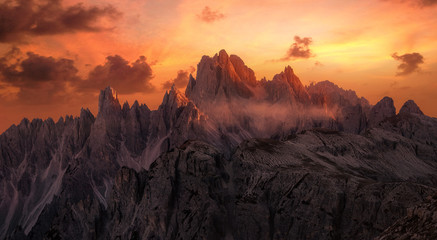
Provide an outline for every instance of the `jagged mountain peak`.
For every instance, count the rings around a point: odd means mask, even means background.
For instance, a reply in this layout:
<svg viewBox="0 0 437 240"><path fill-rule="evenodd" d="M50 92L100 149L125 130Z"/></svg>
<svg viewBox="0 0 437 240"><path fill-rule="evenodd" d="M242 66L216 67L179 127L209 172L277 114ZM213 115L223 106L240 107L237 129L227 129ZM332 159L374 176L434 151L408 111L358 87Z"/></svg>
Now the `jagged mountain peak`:
<svg viewBox="0 0 437 240"><path fill-rule="evenodd" d="M412 100L407 100L401 108L399 112L401 114L405 114L407 113L412 114L410 113L415 114L424 115L423 113L416 103Z"/></svg>
<svg viewBox="0 0 437 240"><path fill-rule="evenodd" d="M114 109L112 108L120 108L120 104L119 102L117 92L111 87L109 86L100 92L99 101L99 106L98 108L99 114L104 111L108 108Z"/></svg>
<svg viewBox="0 0 437 240"><path fill-rule="evenodd" d="M171 91L166 91L161 106L174 105L178 106L176 107L182 106L186 106L189 101L187 97L182 93L173 85L170 90Z"/></svg>
<svg viewBox="0 0 437 240"><path fill-rule="evenodd" d="M189 76L189 80L185 90L185 94L188 98L190 96L196 84L196 81L192 75L191 73Z"/></svg>
<svg viewBox="0 0 437 240"><path fill-rule="evenodd" d="M274 96L278 96L280 100L281 99L288 99L292 102L298 102L308 104L310 100L310 97L306 89L300 80L295 74L293 69L288 64L281 73L274 76L272 81L267 83L274 84L269 90L274 93Z"/></svg>
<svg viewBox="0 0 437 240"><path fill-rule="evenodd" d="M135 99L133 106L132 104L132 108L136 108L140 107L139 102L136 100Z"/></svg>
<svg viewBox="0 0 437 240"><path fill-rule="evenodd" d="M84 109L85 108L81 108L80 114L80 118L83 119L88 118L86 119L90 118L88 119L94 119L94 116L88 108Z"/></svg>
<svg viewBox="0 0 437 240"><path fill-rule="evenodd" d="M128 101L125 101L122 107L122 111L125 112L126 112L131 109L130 108Z"/></svg>
<svg viewBox="0 0 437 240"><path fill-rule="evenodd" d="M294 71L292 67L289 65L287 65L284 70L284 73L286 73L286 75L294 75Z"/></svg>
<svg viewBox="0 0 437 240"><path fill-rule="evenodd" d="M220 50L218 54L215 54L214 59L216 62L217 60L219 64L226 65L229 61L229 56L225 50L223 49L221 50Z"/></svg>
<svg viewBox="0 0 437 240"><path fill-rule="evenodd" d="M385 96L384 98L379 101L376 105L371 108L369 115L369 124L370 126L374 126L385 119L396 115L396 108L395 108L393 99L389 97Z"/></svg>
<svg viewBox="0 0 437 240"><path fill-rule="evenodd" d="M256 86L257 82L254 71L252 69L245 65L244 61L239 57L236 55L230 55L229 59L232 64L233 67L240 80L253 87Z"/></svg>
<svg viewBox="0 0 437 240"><path fill-rule="evenodd" d="M312 96L313 103L318 104L327 104L328 106L332 106L339 105L337 106L356 105L362 105L368 107L368 101L364 98L359 98L354 90L346 90L340 87L336 84L328 80L319 82L315 83L311 83L307 88L308 93Z"/></svg>
<svg viewBox="0 0 437 240"><path fill-rule="evenodd" d="M215 54L212 58L208 56L203 56L197 67L197 74L196 79L190 77L189 83L186 90L186 96L195 103L200 105L204 102L213 102L213 101L240 97L243 98L251 98L254 94L250 88L256 85L256 79L253 70L249 69L239 57L227 54L225 50L221 50L218 54Z"/></svg>

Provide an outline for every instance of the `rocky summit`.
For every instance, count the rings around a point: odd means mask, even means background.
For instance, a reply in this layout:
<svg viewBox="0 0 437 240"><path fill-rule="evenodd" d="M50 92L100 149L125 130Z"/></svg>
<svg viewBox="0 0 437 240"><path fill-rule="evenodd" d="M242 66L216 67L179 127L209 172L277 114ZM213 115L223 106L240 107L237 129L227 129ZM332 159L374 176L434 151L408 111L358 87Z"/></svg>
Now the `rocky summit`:
<svg viewBox="0 0 437 240"><path fill-rule="evenodd" d="M6 239L411 239L431 239L437 236L435 211L437 188L437 119L425 115L412 100L407 101L397 114L392 98L386 96L374 106L351 90L345 90L328 81L304 86L289 65L271 80L257 80L254 73L239 57L222 51L212 57L203 56L197 68L197 77L190 76L185 94L173 87L167 91L159 108L151 111L145 104L120 104L116 91L109 87L100 92L97 116L82 108L79 117L67 116L58 120L24 119L0 135L0 239Z"/></svg>

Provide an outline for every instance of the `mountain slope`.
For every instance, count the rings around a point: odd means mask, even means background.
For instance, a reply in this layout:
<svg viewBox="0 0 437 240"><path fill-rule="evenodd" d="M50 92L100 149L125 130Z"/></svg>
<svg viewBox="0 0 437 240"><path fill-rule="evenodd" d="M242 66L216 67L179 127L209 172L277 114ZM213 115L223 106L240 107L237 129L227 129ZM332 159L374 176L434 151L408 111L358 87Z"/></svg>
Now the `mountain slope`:
<svg viewBox="0 0 437 240"><path fill-rule="evenodd" d="M291 68L287 67L270 81L265 80L257 81L253 72L241 59L222 50L213 57L204 56L199 63L196 79L191 76L184 94L173 88L166 93L158 110L151 110L145 105L135 102L131 107L127 102L121 107L115 90L109 87L101 91L99 99L99 112L95 118L88 110L81 110L80 117L61 118L56 123L52 120L24 120L17 126L13 125L0 136L0 238L81 238L133 238L137 237L158 238L190 238L194 237L250 239L263 238L355 238L359 236L366 239L376 236L405 213L408 207L413 207L435 192L437 149L437 120L424 115L413 101L407 101L397 116L392 100L388 96L373 106L350 90L344 90L327 81L304 87Z"/></svg>

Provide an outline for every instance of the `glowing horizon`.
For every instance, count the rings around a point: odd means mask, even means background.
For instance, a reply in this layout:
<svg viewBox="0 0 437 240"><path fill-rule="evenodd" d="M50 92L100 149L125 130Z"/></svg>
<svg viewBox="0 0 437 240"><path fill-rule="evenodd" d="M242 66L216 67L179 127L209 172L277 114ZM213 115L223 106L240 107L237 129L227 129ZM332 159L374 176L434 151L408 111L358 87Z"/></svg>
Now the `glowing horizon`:
<svg viewBox="0 0 437 240"><path fill-rule="evenodd" d="M434 70L437 66L436 31L431 30L437 28L437 1L427 1L375 0L355 2L313 0L309 1L297 0L292 1L278 0L266 2L258 0L219 1L181 0L144 1L134 0L128 2L96 0L83 1L77 0L51 1L44 0L0 2L0 9L11 22L9 26L0 26L0 97L1 101L0 133L11 125L19 123L23 117L32 118L57 118L67 115L78 115L81 107L88 108L96 115L99 88L105 83L120 85L119 97L121 102L128 100L130 106L135 99L154 110L160 104L168 82L178 78L180 89L186 80L184 73L192 73L203 55L212 56L222 49L239 56L254 72L258 80L264 77L271 79L288 65L292 67L304 85L325 80L333 82L344 89L351 89L374 104L385 96L393 97L397 111L406 100L413 99L426 115L437 117L436 98L437 83ZM7 15L13 8L20 5L31 8L33 18L26 15ZM53 7L56 11L35 11L42 4ZM38 79L33 71L41 72L40 68L49 70ZM117 64L122 70L112 71L111 66ZM121 76L128 76L127 82L118 82ZM23 66L22 62L27 60L28 65ZM43 61L46 65L36 66ZM62 4L54 7L57 1Z"/></svg>

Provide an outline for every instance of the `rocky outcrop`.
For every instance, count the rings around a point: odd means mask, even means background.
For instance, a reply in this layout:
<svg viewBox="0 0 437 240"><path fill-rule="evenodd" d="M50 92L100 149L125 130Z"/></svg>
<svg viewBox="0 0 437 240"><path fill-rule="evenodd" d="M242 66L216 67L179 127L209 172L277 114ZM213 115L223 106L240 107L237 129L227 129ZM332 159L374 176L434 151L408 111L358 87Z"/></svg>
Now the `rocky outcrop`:
<svg viewBox="0 0 437 240"><path fill-rule="evenodd" d="M393 99L389 97L384 97L383 99L379 101L376 105L371 108L369 115L369 125L371 126L375 126L382 121L388 118L392 117L396 115L396 108L395 110Z"/></svg>
<svg viewBox="0 0 437 240"><path fill-rule="evenodd" d="M380 240L409 239L419 240L436 239L437 237L437 195L429 196L423 203L418 206L408 209L407 215L388 228L380 235L376 239Z"/></svg>
<svg viewBox="0 0 437 240"><path fill-rule="evenodd" d="M106 238L115 238L130 239L135 236L141 239L191 239L195 238L212 239L223 239L230 226L226 218L224 186L229 179L225 172L224 166L227 162L217 150L209 145L199 142L190 142L177 149L163 155L151 166L150 171L137 173L131 170L123 169L119 172L108 211L110 211L109 228Z"/></svg>

